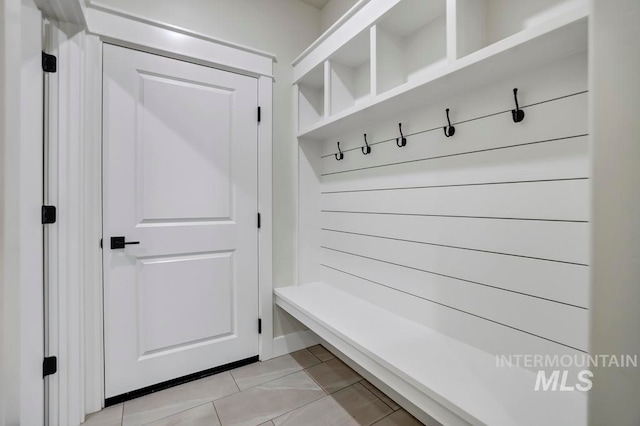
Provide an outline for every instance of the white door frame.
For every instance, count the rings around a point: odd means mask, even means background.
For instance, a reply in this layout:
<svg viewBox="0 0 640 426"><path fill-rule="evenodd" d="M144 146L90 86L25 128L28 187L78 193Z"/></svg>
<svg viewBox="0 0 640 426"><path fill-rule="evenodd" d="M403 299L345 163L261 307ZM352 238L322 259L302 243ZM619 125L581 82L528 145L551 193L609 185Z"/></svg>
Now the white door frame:
<svg viewBox="0 0 640 426"><path fill-rule="evenodd" d="M103 409L104 393L102 266L102 253L99 244L102 237L102 44L106 42L255 77L258 81L258 99L261 110L261 121L258 127L258 207L261 214L261 227L258 233L259 265L259 314L262 321L262 332L259 338L259 356L262 361L271 358L273 350L272 213L272 71L274 55L136 17L126 17L84 6L85 29L69 24L52 23L46 43L50 53L56 54L59 64L55 88L51 90L49 101L51 147L55 161L50 161L49 184L57 204L60 218L58 233L50 238L50 251L56 250L57 258L49 264L50 284L57 293L50 311L50 336L56 347L60 371L51 382L50 425L77 425L84 421L85 415Z"/></svg>

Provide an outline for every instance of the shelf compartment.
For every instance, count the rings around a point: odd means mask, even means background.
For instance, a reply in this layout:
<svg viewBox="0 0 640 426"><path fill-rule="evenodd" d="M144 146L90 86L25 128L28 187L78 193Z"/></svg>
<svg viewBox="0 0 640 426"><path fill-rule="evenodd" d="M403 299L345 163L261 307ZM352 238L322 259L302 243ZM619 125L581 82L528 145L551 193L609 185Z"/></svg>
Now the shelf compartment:
<svg viewBox="0 0 640 426"><path fill-rule="evenodd" d="M588 44L588 6L575 9L570 13L556 17L544 23L520 32L466 56L432 72L425 76L370 98L356 107L325 119L307 130L299 133L297 137L304 137L315 140L323 140L368 124L382 118L418 107L424 107L444 98L452 97L471 87L476 87L513 76L587 50Z"/></svg>
<svg viewBox="0 0 640 426"><path fill-rule="evenodd" d="M460 58L519 33L535 27L565 14L572 14L576 8L585 7L586 0L541 0L537 1L523 0L455 0L454 6L455 10L450 11L454 16L456 38L455 57Z"/></svg>
<svg viewBox="0 0 640 426"><path fill-rule="evenodd" d="M382 93L408 82L422 77L433 70L443 66L447 64L446 13L446 0L404 0L397 5L384 15L374 28L373 35L375 50L375 68L377 93Z"/></svg>
<svg viewBox="0 0 640 426"><path fill-rule="evenodd" d="M372 95L371 78L371 48L369 31L364 31L332 55L329 60L329 98L331 115L347 110L357 105Z"/></svg>
<svg viewBox="0 0 640 426"><path fill-rule="evenodd" d="M298 128L302 131L321 121L325 118L325 80L324 67L321 65L315 68L302 79L298 83Z"/></svg>

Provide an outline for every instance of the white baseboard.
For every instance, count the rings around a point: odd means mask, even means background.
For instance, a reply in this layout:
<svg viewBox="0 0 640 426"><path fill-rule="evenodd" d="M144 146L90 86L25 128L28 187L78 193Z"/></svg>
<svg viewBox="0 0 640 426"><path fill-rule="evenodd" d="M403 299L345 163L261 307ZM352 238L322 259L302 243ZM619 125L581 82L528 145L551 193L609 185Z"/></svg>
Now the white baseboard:
<svg viewBox="0 0 640 426"><path fill-rule="evenodd" d="M319 340L316 334L310 330L292 333L274 338L273 343L273 351L272 353L273 357L277 357L286 354L318 344Z"/></svg>

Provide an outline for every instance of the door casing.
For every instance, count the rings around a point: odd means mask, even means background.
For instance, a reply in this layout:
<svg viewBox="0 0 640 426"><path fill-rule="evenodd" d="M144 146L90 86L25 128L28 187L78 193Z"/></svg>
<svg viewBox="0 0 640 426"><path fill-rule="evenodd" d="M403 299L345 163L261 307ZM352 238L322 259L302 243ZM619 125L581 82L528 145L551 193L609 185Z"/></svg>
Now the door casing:
<svg viewBox="0 0 640 426"><path fill-rule="evenodd" d="M60 267L67 268L65 285L57 289L57 297L65 306L50 306L55 332L52 337L61 350L58 354L61 366L50 392L53 403L48 413L52 426L60 424L78 424L83 421L86 414L100 410L104 403L104 374L102 322L103 318L102 291L102 252L100 247L102 215L101 131L102 85L102 46L104 39L114 44L251 76L258 79L258 97L261 108L261 121L258 127L258 208L261 214L261 227L258 234L259 310L262 326L259 344L259 356L262 361L272 357L273 335L272 230L272 63L276 56L235 46L228 42L176 30L157 24L129 18L116 17L136 26L136 30L130 33L124 28L87 22L88 28L53 22L55 35L44 42L58 57L59 69L58 78L63 82L80 81L80 87L61 86L49 95L49 112L55 118L48 131L54 128L58 151L49 154L54 156L61 152L68 152L75 139L70 140L60 137L60 127L82 140L80 152L74 152L73 157L60 161L48 175L50 185L57 187L60 194L74 194L69 198L73 211L82 213L78 221L70 221L49 244L68 248L78 243L83 248L75 253L78 261L64 262L59 259L48 267L57 274ZM161 50L146 40L167 39ZM95 14L101 19L117 19L113 16ZM122 31L117 34L105 34L113 30ZM57 316L64 315L64 322Z"/></svg>

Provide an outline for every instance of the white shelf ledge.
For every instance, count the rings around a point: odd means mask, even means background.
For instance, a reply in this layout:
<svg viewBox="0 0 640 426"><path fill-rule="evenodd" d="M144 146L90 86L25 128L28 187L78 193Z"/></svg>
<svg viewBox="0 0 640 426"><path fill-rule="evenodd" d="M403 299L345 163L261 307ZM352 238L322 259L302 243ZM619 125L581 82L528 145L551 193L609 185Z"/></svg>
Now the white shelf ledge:
<svg viewBox="0 0 640 426"><path fill-rule="evenodd" d="M353 107L330 116L306 128L300 129L297 137L319 140L323 140L368 124L385 117L442 100L471 89L534 69L588 49L588 6L586 4L538 25L520 32L443 66L424 76L362 101Z"/></svg>
<svg viewBox="0 0 640 426"><path fill-rule="evenodd" d="M309 53L315 49L322 43L332 34L367 4L371 0L359 0L348 10L322 34L297 57L292 61L291 65L295 66L303 60Z"/></svg>
<svg viewBox="0 0 640 426"><path fill-rule="evenodd" d="M352 360L379 378L412 403L444 424L531 425L586 425L586 394L579 392L535 392L536 373L519 368L496 367L496 357L362 300L325 283L320 283L275 289L276 303Z"/></svg>

